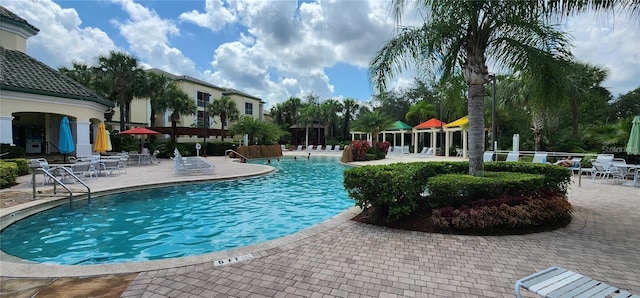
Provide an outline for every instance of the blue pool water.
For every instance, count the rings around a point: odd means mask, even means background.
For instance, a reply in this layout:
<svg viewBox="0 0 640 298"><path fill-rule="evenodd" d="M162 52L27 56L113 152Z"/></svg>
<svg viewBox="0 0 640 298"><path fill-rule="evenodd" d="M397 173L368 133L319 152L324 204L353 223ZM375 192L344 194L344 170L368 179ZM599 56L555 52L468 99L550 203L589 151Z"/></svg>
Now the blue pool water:
<svg viewBox="0 0 640 298"><path fill-rule="evenodd" d="M68 203L31 216L9 226L0 235L0 247L4 252L25 259L43 263L75 265L84 264L98 264L152 260L202 254L250 245L274 239L297 232L326 220L354 205L353 201L347 198L343 185L343 166L333 157L315 157L309 160L304 158L294 161L291 156L280 161L272 160L271 164L277 171L264 177L227 181L200 183L113 194L93 199L90 204L74 203L72 210Z"/></svg>

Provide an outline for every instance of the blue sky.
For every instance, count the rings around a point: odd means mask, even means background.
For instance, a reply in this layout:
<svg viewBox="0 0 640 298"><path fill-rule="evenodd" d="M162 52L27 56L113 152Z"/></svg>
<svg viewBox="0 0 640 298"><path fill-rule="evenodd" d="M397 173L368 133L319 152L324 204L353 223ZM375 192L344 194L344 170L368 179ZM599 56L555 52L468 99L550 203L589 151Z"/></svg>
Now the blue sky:
<svg viewBox="0 0 640 298"><path fill-rule="evenodd" d="M233 88L263 98L269 107L292 96L303 96L311 92L323 98L352 98L369 101L372 91L367 78L367 65L373 53L392 36L395 25L388 8L388 2L379 0L326 1L264 0L208 0L204 1L152 0L143 1L123 0L67 1L35 0L4 0L1 4L40 29L40 33L28 40L27 53L55 68L70 65L72 61L94 64L97 56L106 54L111 50L123 50L136 56L144 67L155 67L179 75L186 74L222 87ZM579 60L596 64L609 70L609 78L604 84L615 96L640 87L640 24L631 22L621 17L597 17L584 15L569 20L566 25L573 38L574 53ZM408 71L390 84L394 87L405 87L412 82L412 74ZM416 24L414 13L406 13L405 24Z"/></svg>

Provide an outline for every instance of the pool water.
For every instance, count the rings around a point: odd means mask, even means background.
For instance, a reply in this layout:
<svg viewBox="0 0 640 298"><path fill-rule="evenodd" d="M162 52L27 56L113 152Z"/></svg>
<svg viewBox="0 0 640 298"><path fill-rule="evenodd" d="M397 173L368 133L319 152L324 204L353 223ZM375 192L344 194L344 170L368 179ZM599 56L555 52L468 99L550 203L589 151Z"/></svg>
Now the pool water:
<svg viewBox="0 0 640 298"><path fill-rule="evenodd" d="M333 157L315 157L309 160L288 157L279 161L271 160L271 165L278 170L266 176L256 178L226 181L198 183L119 193L92 199L90 204L74 203L72 210L68 203L21 220L7 227L0 235L0 248L6 253L28 260L43 263L71 265L116 263L181 257L225 250L260 243L297 232L326 220L354 205L353 201L347 198L343 185L343 166Z"/></svg>

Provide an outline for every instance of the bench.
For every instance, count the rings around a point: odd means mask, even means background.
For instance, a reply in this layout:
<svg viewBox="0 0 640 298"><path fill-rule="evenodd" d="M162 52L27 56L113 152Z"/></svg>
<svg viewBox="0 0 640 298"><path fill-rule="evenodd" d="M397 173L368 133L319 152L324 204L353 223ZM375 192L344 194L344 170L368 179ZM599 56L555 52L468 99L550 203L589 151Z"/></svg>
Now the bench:
<svg viewBox="0 0 640 298"><path fill-rule="evenodd" d="M627 297L640 298L640 296L628 292L609 285L605 283L559 267L552 267L547 269L520 279L516 282L515 287L517 297L521 298L520 288L524 288L543 297L611 297L618 298Z"/></svg>

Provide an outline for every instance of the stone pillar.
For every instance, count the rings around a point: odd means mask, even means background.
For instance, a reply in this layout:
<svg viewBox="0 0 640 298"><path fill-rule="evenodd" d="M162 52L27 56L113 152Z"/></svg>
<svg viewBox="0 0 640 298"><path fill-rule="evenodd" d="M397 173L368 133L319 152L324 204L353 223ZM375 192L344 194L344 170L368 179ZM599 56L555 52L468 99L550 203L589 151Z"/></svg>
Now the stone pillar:
<svg viewBox="0 0 640 298"><path fill-rule="evenodd" d="M8 144L13 145L13 138L12 131L13 133L12 126L12 122L14 118L13 116L0 116L0 143L3 144Z"/></svg>

